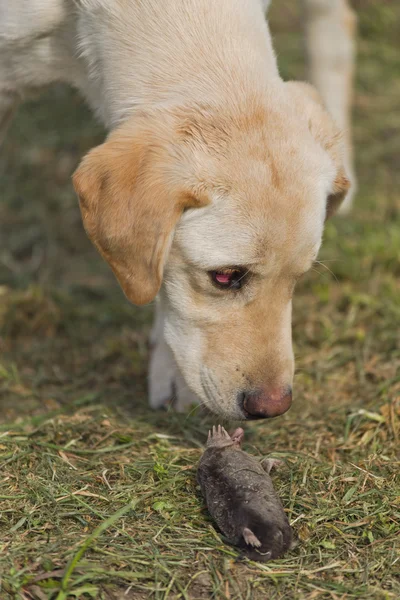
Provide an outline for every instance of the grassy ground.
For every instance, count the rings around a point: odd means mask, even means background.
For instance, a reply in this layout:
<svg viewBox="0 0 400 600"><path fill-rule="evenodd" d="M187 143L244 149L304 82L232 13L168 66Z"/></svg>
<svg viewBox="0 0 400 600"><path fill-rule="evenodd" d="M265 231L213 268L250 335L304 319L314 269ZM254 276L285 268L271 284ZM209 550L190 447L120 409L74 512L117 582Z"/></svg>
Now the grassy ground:
<svg viewBox="0 0 400 600"><path fill-rule="evenodd" d="M399 528L400 511L399 452L400 418L400 123L399 2L359 0L355 3L360 17L359 61L355 105L355 133L360 189L352 217L329 223L322 258L332 273L320 266L302 282L294 306L294 335L297 355L296 400L290 413L276 421L247 426L247 449L256 455L271 454L285 458L286 466L276 477L277 487L302 543L282 560L262 565L240 561L214 529L196 489L195 470L210 418L203 414L150 413L146 400L147 337L152 308L136 309L127 303L110 273L84 235L69 177L80 156L104 137L76 96L63 88L55 88L39 101L22 107L10 133L1 162L0 247L0 580L0 598L47 600L72 598L153 599L395 599L400 597ZM281 0L272 17L281 68L287 77L303 76L296 2Z"/></svg>

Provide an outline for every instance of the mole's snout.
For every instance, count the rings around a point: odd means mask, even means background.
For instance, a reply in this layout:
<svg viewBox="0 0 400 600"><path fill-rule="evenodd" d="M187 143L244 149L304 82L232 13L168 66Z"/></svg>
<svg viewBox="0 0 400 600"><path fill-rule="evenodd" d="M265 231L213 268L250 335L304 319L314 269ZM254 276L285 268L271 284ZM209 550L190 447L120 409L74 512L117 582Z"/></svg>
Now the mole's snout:
<svg viewBox="0 0 400 600"><path fill-rule="evenodd" d="M246 418L250 420L253 419L270 418L275 417L284 413L290 408L292 401L292 390L290 386L289 387L272 390L258 390L257 392L245 393L241 394L240 403Z"/></svg>
<svg viewBox="0 0 400 600"><path fill-rule="evenodd" d="M241 428L237 428L231 436L231 440L235 443L239 444L239 446L242 442L244 437L244 430Z"/></svg>

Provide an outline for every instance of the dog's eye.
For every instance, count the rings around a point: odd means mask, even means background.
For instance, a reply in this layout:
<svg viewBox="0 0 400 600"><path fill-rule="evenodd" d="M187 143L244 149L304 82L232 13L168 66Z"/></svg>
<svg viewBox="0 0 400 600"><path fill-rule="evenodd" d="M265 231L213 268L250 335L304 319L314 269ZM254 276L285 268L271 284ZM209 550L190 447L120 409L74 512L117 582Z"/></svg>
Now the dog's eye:
<svg viewBox="0 0 400 600"><path fill-rule="evenodd" d="M219 288L224 289L240 289L245 282L248 271L242 269L238 269L230 268L232 269L227 269L211 271L210 274L212 280Z"/></svg>

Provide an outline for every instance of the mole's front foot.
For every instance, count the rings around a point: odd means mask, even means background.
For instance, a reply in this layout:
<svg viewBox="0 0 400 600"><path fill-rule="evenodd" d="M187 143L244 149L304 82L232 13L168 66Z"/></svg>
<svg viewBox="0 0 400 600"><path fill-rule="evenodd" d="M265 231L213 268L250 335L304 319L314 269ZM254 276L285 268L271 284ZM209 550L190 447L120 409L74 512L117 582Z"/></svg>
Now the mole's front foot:
<svg viewBox="0 0 400 600"><path fill-rule="evenodd" d="M268 475L273 469L278 469L284 464L282 460L271 458L267 458L262 460L261 465Z"/></svg>
<svg viewBox="0 0 400 600"><path fill-rule="evenodd" d="M216 426L218 427L213 426L212 430L209 431L208 436L208 443L212 443L212 445L218 445L222 442L224 446L228 440L228 442L232 442L231 438L225 429L220 425Z"/></svg>
<svg viewBox="0 0 400 600"><path fill-rule="evenodd" d="M231 446L235 444L239 446L244 436L244 432L242 428L237 428L234 433L230 436L223 426L219 425L217 427L213 426L212 431L209 431L208 435L207 446L220 447Z"/></svg>

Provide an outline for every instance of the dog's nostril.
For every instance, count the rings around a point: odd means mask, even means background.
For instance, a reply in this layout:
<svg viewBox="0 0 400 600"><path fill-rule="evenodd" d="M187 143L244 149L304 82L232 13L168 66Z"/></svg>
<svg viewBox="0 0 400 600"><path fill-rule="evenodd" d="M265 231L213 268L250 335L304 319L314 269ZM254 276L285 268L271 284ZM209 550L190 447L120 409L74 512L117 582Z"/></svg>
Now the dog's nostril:
<svg viewBox="0 0 400 600"><path fill-rule="evenodd" d="M285 388L262 390L255 392L239 394L239 403L247 419L254 419L271 418L283 414L290 408L292 401L292 388L289 386Z"/></svg>
<svg viewBox="0 0 400 600"><path fill-rule="evenodd" d="M237 400L239 407L242 410L240 411L246 412L244 408L245 399L246 397L246 393L244 392L239 392L237 396Z"/></svg>

